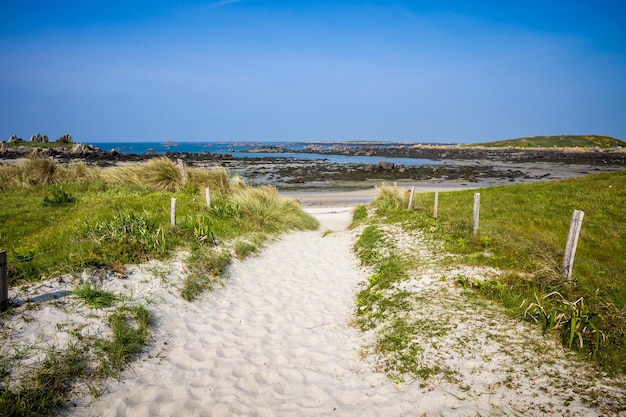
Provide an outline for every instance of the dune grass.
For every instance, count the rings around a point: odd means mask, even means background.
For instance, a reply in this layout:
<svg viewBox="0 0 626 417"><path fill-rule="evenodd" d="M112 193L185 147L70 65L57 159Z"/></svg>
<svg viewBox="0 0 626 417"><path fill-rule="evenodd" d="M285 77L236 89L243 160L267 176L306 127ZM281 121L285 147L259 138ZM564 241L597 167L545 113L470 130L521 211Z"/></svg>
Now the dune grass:
<svg viewBox="0 0 626 417"><path fill-rule="evenodd" d="M434 193L416 194L412 211L398 207L399 194L390 193L372 204L378 220L401 225L407 229L421 229L434 243L455 255L449 262L496 267L505 272L495 282L475 282L465 277L457 277L459 283L503 304L515 315L540 324L546 331L559 332L565 345L598 364L605 371L615 374L626 372L626 226L623 209L626 198L626 172L621 172L553 182L481 189L480 227L476 235L472 230L473 191L439 193L439 219L432 218ZM585 215L577 251L572 280L566 280L561 273L563 255L573 209L583 210ZM362 213L354 219L358 223L366 220Z"/></svg>

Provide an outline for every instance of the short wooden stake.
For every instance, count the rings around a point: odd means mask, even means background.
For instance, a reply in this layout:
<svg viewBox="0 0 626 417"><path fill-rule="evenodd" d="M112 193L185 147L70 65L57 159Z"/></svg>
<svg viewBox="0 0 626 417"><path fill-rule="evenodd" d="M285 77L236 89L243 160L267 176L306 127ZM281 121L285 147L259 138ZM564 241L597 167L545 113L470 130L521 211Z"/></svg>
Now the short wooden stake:
<svg viewBox="0 0 626 417"><path fill-rule="evenodd" d="M434 205L433 216L434 218L438 218L438 204L439 198L438 191L436 191L435 194Z"/></svg>
<svg viewBox="0 0 626 417"><path fill-rule="evenodd" d="M5 251L1 251L0 254L0 311L6 311L8 308L8 292L7 271L8 267L7 262L7 255Z"/></svg>
<svg viewBox="0 0 626 417"><path fill-rule="evenodd" d="M182 180L182 185L185 186L187 178L186 177L186 173L184 163L182 159L178 158L177 160L178 168L181 174Z"/></svg>
<svg viewBox="0 0 626 417"><path fill-rule="evenodd" d="M172 226L176 226L176 198L171 198L171 214L170 212L171 224Z"/></svg>
<svg viewBox="0 0 626 417"><path fill-rule="evenodd" d="M394 182L394 187L397 188L397 182Z"/></svg>
<svg viewBox="0 0 626 417"><path fill-rule="evenodd" d="M473 230L474 234L477 234L479 226L479 222L480 200L480 193L475 193L474 196L473 220Z"/></svg>
<svg viewBox="0 0 626 417"><path fill-rule="evenodd" d="M565 250L562 273L568 280L571 279L573 270L574 259L580 232L584 216L584 212L579 210L574 210L571 222Z"/></svg>
<svg viewBox="0 0 626 417"><path fill-rule="evenodd" d="M205 190L206 203L207 207L211 207L211 202L210 189L208 186Z"/></svg>
<svg viewBox="0 0 626 417"><path fill-rule="evenodd" d="M415 189L414 185L411 189L411 191L408 205L408 209L411 210L412 208L413 201L414 197Z"/></svg>

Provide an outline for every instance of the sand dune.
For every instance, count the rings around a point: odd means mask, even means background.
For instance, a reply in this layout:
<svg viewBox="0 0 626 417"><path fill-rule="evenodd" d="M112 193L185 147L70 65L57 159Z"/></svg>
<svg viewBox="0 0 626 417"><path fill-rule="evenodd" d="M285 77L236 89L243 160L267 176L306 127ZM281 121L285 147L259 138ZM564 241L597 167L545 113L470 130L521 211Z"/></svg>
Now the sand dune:
<svg viewBox="0 0 626 417"><path fill-rule="evenodd" d="M566 410L569 415L600 415L595 409L563 397L557 388L544 391L540 371L514 377L514 387L494 383L494 376L510 365L490 358L481 345L472 346L469 355L449 358L459 370L467 370L469 381L480 381L481 392L475 396L442 381L435 381L425 386L415 383L396 384L377 370L376 358L364 354L374 335L361 333L349 325L355 306L355 294L371 272L360 267L351 250L355 233L346 229L351 217L351 207L308 207L308 211L321 221L320 231L290 233L266 248L257 256L231 265L225 286L192 303L182 300L177 289L184 271L181 261L172 262L161 280L155 277L155 263L133 267L128 279L104 282L105 288L124 294L131 302L145 302L155 318L153 341L144 354L117 380L108 381L103 393L95 400L84 388L63 415L76 416L409 416L435 415L456 416L494 415L520 415L518 405L533 404L522 409L522 415L559 415ZM54 307L41 305L35 323L42 328ZM420 287L436 289L431 278L414 284ZM70 291L72 286L65 283L49 290ZM88 316L89 312L73 310L72 316ZM505 334L501 339L499 348L507 350ZM575 378L580 369L573 369L566 378ZM458 348L444 351L447 356L456 355Z"/></svg>

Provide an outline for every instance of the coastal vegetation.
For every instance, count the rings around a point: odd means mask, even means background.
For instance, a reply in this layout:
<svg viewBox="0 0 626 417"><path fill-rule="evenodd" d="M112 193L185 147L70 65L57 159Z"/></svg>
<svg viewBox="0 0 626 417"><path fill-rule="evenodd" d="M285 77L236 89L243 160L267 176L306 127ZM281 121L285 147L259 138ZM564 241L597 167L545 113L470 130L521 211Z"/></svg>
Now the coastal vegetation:
<svg viewBox="0 0 626 417"><path fill-rule="evenodd" d="M182 252L189 272L179 289L182 297L191 301L204 291L221 283L221 275L233 256L242 258L256 252L268 239L288 230L318 228L317 221L302 211L296 202L281 198L274 188L268 186L256 188L247 185L240 178L230 176L223 168L205 169L183 167L163 157L147 163L98 168L81 163L61 165L48 158L33 156L26 160L0 166L0 249L7 251L9 287L18 287L71 273L77 280L82 271L110 271L119 277L127 273L126 265L156 259L167 260ZM71 295L89 307L101 312L110 331L104 336L87 336L74 331L65 349L51 347L45 357L23 375L16 376L11 363L19 362L19 357L0 356L0 416L54 415L55 408L63 406L73 386L79 381L87 384L94 395L98 394L97 381L119 374L142 350L149 339L152 317L145 305L132 302L100 288L97 283L84 282ZM0 331L15 311L11 306L0 318ZM176 225L170 219L172 197L177 199ZM211 205L207 205L205 189L210 191ZM22 358L27 352L13 352Z"/></svg>
<svg viewBox="0 0 626 417"><path fill-rule="evenodd" d="M511 139L489 142L472 144L468 146L497 147L539 148L605 148L626 147L626 141L608 136L596 135L562 135L560 136L540 136Z"/></svg>
<svg viewBox="0 0 626 417"><path fill-rule="evenodd" d="M558 335L565 346L596 365L608 374L619 375L626 372L626 256L623 204L626 199L626 173L620 172L552 182L481 189L480 227L475 235L472 220L473 191L439 193L438 219L433 218L434 193L415 194L412 211L407 209L408 196L389 187L370 207L361 207L356 211L353 226L365 227L355 249L363 262L373 266L375 272L368 285L358 296L357 324L362 328L371 328L382 319L404 316L397 312L410 303L408 293L393 292L395 299L390 299L388 289L405 280L411 265L420 264L420 255L416 253L410 257L412 263L393 255L394 249L389 247L384 228L395 227L410 233L420 233L429 244L429 250L440 255L436 262L442 265L466 265L494 271L489 278L478 278L462 274L439 278L443 280L453 280L464 289L465 296L491 299L505 307L512 316L537 324L544 332ZM585 215L576 255L572 278L568 280L562 274L563 255L572 213L576 209L584 211ZM411 332L420 332L415 326L404 322L389 323L388 332L395 344L380 342L382 348L400 349L397 354L411 349ZM411 368L406 362L399 369Z"/></svg>

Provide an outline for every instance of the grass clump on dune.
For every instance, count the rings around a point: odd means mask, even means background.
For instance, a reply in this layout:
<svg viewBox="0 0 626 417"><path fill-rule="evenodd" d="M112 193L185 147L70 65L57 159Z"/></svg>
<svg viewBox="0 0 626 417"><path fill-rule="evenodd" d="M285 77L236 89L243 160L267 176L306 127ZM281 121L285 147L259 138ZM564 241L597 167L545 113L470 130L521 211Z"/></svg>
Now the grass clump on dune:
<svg viewBox="0 0 626 417"><path fill-rule="evenodd" d="M626 200L626 172L621 172L546 183L494 187L481 190L480 224L477 235L472 232L473 191L439 193L438 219L432 219L433 193L415 194L412 211L398 207L394 199L379 199L373 203L374 213L386 222L399 224L406 229L419 229L448 252L457 255L450 262L499 268L504 273L498 277L498 285L460 280L460 284L467 286L503 304L515 315L540 324L545 331L558 332L565 345L579 352L610 373L626 373L626 255L626 229L624 225L623 205ZM583 210L585 214L576 255L572 280L568 280L561 275L564 250L573 209Z"/></svg>
<svg viewBox="0 0 626 417"><path fill-rule="evenodd" d="M303 217L299 205L294 201L281 198L274 187L264 186L265 187L253 188L247 187L236 190L229 199L238 209L242 225L250 230L251 227L255 230L265 230L276 233L288 230L299 229L316 229L319 225L316 220L311 217Z"/></svg>

